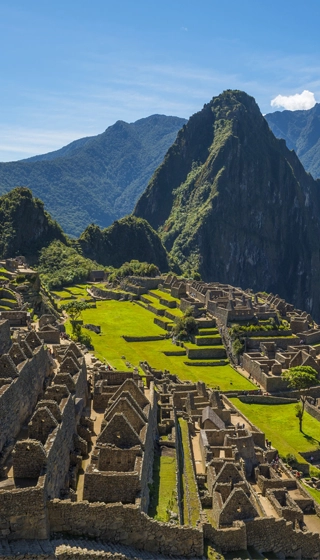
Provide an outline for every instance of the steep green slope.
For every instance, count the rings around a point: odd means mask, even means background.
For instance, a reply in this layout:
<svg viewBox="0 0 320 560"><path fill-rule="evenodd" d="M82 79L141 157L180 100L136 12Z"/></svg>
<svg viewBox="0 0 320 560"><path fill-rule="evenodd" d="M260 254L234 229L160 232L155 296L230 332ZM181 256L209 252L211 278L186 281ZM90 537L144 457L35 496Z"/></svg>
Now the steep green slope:
<svg viewBox="0 0 320 560"><path fill-rule="evenodd" d="M318 288L320 277L320 224L319 183L306 173L295 154L287 149L284 142L274 137L253 98L242 92L229 90L215 98L198 113L192 117L179 133L176 141L155 173L146 190L137 203L134 214L148 220L160 233L166 247L185 269L198 269L203 278L273 292L320 317L320 296Z"/></svg>
<svg viewBox="0 0 320 560"><path fill-rule="evenodd" d="M129 216L113 223L110 227L102 230L97 226L92 223L83 233L79 239L79 244L85 256L95 260L103 265L108 266L120 267L125 262L129 262L135 260L154 264L163 272L168 270L168 260L166 251L158 235L145 220Z"/></svg>
<svg viewBox="0 0 320 560"><path fill-rule="evenodd" d="M94 222L103 227L110 225L113 221L131 212L137 199L141 195L154 171L161 162L167 150L174 141L178 131L186 121L177 117L168 117L161 115L154 115L131 124L119 121L107 129L103 134L90 138L81 139L58 151L25 161L6 163L0 163L0 195L19 185L31 188L34 194L42 199L53 217L58 220L66 234L78 236L88 224Z"/></svg>
<svg viewBox="0 0 320 560"><path fill-rule="evenodd" d="M306 110L292 111L286 110L281 112L279 111L265 115L266 120L276 137L285 139L287 145L289 149L294 149L300 159L306 170L312 174L314 178L320 178L320 104L316 104L312 109Z"/></svg>
<svg viewBox="0 0 320 560"><path fill-rule="evenodd" d="M60 227L44 209L44 205L39 199L33 198L30 190L26 188L16 188L7 194L0 197L0 258L13 257L17 255L24 255L30 257L35 257L40 249L48 245L55 239L65 242L66 239Z"/></svg>

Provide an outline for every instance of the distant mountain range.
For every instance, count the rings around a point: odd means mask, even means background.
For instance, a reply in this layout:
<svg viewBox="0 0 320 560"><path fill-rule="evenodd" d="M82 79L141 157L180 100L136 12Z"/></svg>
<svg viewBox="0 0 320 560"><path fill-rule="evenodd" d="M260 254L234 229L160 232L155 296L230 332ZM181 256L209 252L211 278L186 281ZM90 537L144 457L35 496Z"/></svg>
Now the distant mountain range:
<svg viewBox="0 0 320 560"><path fill-rule="evenodd" d="M271 129L276 137L285 139L287 146L290 150L294 149L306 170L315 178L320 178L320 104L316 104L312 109L306 110L288 111L290 110L280 111L264 115Z"/></svg>
<svg viewBox="0 0 320 560"><path fill-rule="evenodd" d="M315 180L305 170L295 152L287 148L286 142L274 136L253 98L240 91L228 90L210 101L183 126L137 202L132 216L118 220L106 229L93 225L88 226L77 241L70 243L58 226L44 211L42 203L33 199L28 189L17 189L0 199L0 254L6 256L38 252L42 244L48 246L48 257L58 269L61 243L104 266L117 266L131 259L149 260L164 270L173 265L190 275L199 272L204 280L223 282L279 294L298 308L310 311L316 320L320 321L320 180ZM101 154L118 154L116 160L110 160L110 171L103 177L124 177L124 168L130 177L137 162L143 168L139 153L146 153L147 138L153 141L156 135L157 126L147 127L139 141L131 125L117 123L98 138L84 139L65 148L70 154L48 161L18 162L18 166L50 166L51 181L55 176L56 182L50 192L53 197L55 191L61 194L58 171L77 170L78 183L70 181L74 188L66 191L65 211L61 201L59 208L64 223L70 220L75 208L89 207L91 222L100 223L95 212L102 205L103 181L96 187L92 178L92 189L81 185L81 177L97 176L96 167L103 167ZM103 218L113 219L112 200L118 209L123 193L137 193L128 179L129 188L113 191L104 208ZM133 149L134 156L123 153L124 137ZM164 139L159 121L168 117L149 117L158 123L158 136ZM134 124L144 128L147 119ZM109 142L112 135L112 151Z"/></svg>
<svg viewBox="0 0 320 560"><path fill-rule="evenodd" d="M295 153L287 148L284 141L275 138L253 98L243 92L228 90L205 105L202 111L193 115L181 131L135 207L134 215L146 219L159 233L166 248L185 271L198 270L204 280L223 282L279 294L299 307L310 311L320 319L320 183L307 174Z"/></svg>
<svg viewBox="0 0 320 560"><path fill-rule="evenodd" d="M102 134L92 137L80 139L57 151L16 162L0 163L0 195L17 186L24 186L30 188L35 196L39 197L45 204L47 209L60 224L67 235L78 236L92 221L102 227L108 226L115 220L131 213L137 200L145 189L151 176L162 161L166 152L175 140L178 130L186 123L185 119L161 115L153 115L130 124L120 121L111 126Z"/></svg>

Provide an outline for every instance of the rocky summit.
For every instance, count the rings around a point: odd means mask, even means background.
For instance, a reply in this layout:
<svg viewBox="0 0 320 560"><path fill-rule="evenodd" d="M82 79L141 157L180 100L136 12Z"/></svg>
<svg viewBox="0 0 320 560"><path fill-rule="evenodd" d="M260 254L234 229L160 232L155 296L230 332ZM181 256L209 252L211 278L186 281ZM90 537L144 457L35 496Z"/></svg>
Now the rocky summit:
<svg viewBox="0 0 320 560"><path fill-rule="evenodd" d="M277 293L297 306L312 312L316 318L320 318L320 300L319 291L320 261L319 240L320 226L319 183L306 173L296 154L288 149L284 141L275 138L254 99L243 92L227 90L204 106L202 110L194 115L178 134L176 141L169 150L161 166L157 169L146 190L137 203L134 214L145 219L158 230L167 249L185 270L199 270L204 280L215 280Z"/></svg>

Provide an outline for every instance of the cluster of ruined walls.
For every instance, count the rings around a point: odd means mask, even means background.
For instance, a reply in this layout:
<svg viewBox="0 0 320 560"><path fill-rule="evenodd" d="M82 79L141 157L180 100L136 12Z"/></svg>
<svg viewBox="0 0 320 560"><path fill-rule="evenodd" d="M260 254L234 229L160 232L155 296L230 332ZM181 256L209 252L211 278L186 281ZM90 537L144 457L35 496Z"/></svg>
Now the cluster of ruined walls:
<svg viewBox="0 0 320 560"><path fill-rule="evenodd" d="M41 345L33 351L33 357L26 361L19 370L19 375L3 391L0 395L0 451L8 439L16 436L20 430L21 426L31 414L39 396L43 388L44 381L49 371L50 366L47 352Z"/></svg>
<svg viewBox="0 0 320 560"><path fill-rule="evenodd" d="M76 502L53 500L49 504L50 529L52 533L60 533L76 535L89 535L93 537L100 538L146 550L167 554L190 556L203 556L203 534L201 530L189 527L173 525L168 523L160 523L150 518L133 505L111 504Z"/></svg>

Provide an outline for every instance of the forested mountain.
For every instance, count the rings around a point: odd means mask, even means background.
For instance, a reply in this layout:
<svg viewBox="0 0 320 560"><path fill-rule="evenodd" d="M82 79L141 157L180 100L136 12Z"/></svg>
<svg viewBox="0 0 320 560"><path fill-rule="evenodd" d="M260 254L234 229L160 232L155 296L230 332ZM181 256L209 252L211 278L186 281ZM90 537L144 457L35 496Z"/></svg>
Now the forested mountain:
<svg viewBox="0 0 320 560"><path fill-rule="evenodd" d="M276 137L285 139L288 149L294 149L306 170L312 174L314 178L320 178L320 104L316 104L312 109L306 110L288 111L290 110L278 111L265 115L266 120Z"/></svg>
<svg viewBox="0 0 320 560"><path fill-rule="evenodd" d="M160 234L166 248L185 270L199 270L203 279L228 283L277 293L300 308L309 310L320 319L320 196L320 183L307 174L295 153L287 148L284 141L275 138L253 98L243 92L228 90L205 105L202 111L192 116L178 135L136 206L133 214L147 220Z"/></svg>
<svg viewBox="0 0 320 560"><path fill-rule="evenodd" d="M103 265L110 265L118 268L124 263L134 259L142 262L146 262L154 264L163 272L167 271L169 267L167 253L161 241L159 236L151 227L147 221L133 216L128 216L114 223L106 229L102 230L97 226L93 224L87 227L79 239L79 244L85 257L95 260Z"/></svg>
<svg viewBox="0 0 320 560"><path fill-rule="evenodd" d="M6 194L0 197L0 258L6 258L21 255L30 256L34 257L40 249L47 246L54 240L58 240L66 242L66 238L60 227L44 209L43 203L39 200L32 197L32 192L26 188L17 188Z"/></svg>
<svg viewBox="0 0 320 560"><path fill-rule="evenodd" d="M27 186L32 190L33 194L43 200L48 210L68 235L78 236L89 223L95 222L102 227L106 227L114 221L131 212L138 198L144 190L154 171L161 162L167 150L175 140L178 131L186 121L180 118L161 115L154 115L130 124L119 121L98 136L78 140L56 152L17 162L0 163L0 195L17 186Z"/></svg>

